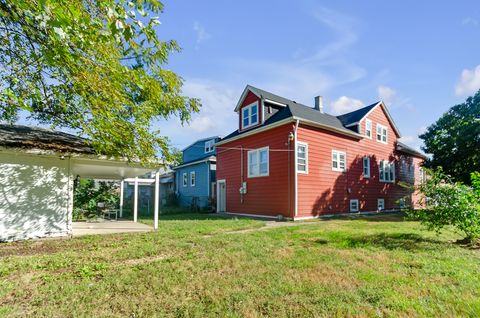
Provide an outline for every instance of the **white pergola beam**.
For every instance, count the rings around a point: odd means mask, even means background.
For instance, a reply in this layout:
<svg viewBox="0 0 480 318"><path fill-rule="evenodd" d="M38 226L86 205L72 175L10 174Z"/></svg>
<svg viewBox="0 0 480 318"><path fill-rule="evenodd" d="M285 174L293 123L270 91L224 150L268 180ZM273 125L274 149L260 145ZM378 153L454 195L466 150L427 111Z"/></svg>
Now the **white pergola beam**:
<svg viewBox="0 0 480 318"><path fill-rule="evenodd" d="M134 213L133 218L134 216L134 222L137 222L138 216L138 177L135 177L134 184Z"/></svg>
<svg viewBox="0 0 480 318"><path fill-rule="evenodd" d="M154 230L158 230L159 212L159 174L158 170L155 174L155 186L154 205Z"/></svg>
<svg viewBox="0 0 480 318"><path fill-rule="evenodd" d="M120 218L124 217L123 216L123 212L124 194L124 181L122 180L120 184L120 203L119 210Z"/></svg>

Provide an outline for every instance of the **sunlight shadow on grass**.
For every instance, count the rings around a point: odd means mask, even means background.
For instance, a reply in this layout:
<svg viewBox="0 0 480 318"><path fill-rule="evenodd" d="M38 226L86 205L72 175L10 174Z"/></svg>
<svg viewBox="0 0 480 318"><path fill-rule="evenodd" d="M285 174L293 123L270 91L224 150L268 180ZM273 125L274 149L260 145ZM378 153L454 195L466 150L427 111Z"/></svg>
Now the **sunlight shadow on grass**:
<svg viewBox="0 0 480 318"><path fill-rule="evenodd" d="M449 247L450 245L446 242L438 240L427 238L417 234L411 233L378 233L380 234L348 236L334 235L330 241L344 248L380 248L388 250L395 250L397 249L409 251L430 250L436 250ZM320 242L318 244L324 244L326 243Z"/></svg>

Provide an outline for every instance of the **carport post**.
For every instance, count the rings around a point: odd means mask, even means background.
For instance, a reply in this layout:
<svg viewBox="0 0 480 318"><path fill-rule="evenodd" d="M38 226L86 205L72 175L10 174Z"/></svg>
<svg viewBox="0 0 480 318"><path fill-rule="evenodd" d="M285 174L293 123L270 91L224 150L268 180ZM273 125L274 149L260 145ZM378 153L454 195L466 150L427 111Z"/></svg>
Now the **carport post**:
<svg viewBox="0 0 480 318"><path fill-rule="evenodd" d="M155 174L155 183L154 210L154 229L156 230L158 229L159 213L159 173L158 170Z"/></svg>
<svg viewBox="0 0 480 318"><path fill-rule="evenodd" d="M135 177L134 184L134 222L137 222L138 214L138 177Z"/></svg>
<svg viewBox="0 0 480 318"><path fill-rule="evenodd" d="M123 216L123 210L124 192L124 180L122 180L120 184L120 196L119 213L121 219Z"/></svg>

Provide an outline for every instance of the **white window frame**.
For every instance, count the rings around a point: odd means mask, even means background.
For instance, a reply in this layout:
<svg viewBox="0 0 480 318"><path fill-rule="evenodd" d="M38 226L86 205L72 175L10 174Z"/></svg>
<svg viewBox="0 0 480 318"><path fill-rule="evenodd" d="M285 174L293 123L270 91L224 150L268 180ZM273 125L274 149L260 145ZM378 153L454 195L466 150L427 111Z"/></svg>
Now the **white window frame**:
<svg viewBox="0 0 480 318"><path fill-rule="evenodd" d="M260 110L259 109L259 105L258 101L256 101L246 106L241 109L241 125L242 129L245 129L256 125L259 123L259 119L260 113L259 115ZM256 120L257 121L253 122L251 120L252 115L251 110L254 106L256 106L257 112ZM248 112L248 124L246 125L244 125L244 116L246 109Z"/></svg>
<svg viewBox="0 0 480 318"><path fill-rule="evenodd" d="M308 170L309 166L308 161L308 144L303 142L297 142L297 161L296 165L297 171L298 173L307 174L308 174ZM299 158L298 154L298 150L299 146L306 148L305 149L305 162L304 164L300 164L299 161L299 160L303 158ZM305 166L305 170L299 170L299 165L304 165Z"/></svg>
<svg viewBox="0 0 480 318"><path fill-rule="evenodd" d="M359 200L357 199L350 199L350 212L359 212L360 210L359 204ZM353 209L352 206L353 203L357 204L356 205L356 209Z"/></svg>
<svg viewBox="0 0 480 318"><path fill-rule="evenodd" d="M364 156L363 159L363 174L364 178L370 178L371 174L371 170L370 157L368 156ZM366 173L366 170L368 170L368 173Z"/></svg>
<svg viewBox="0 0 480 318"><path fill-rule="evenodd" d="M191 171L190 174L190 185L191 187L195 187L196 183L196 173L195 171Z"/></svg>
<svg viewBox="0 0 480 318"><path fill-rule="evenodd" d="M331 161L332 171L334 171L345 172L347 169L347 163L346 152L336 150L332 150ZM343 155L344 157L344 167L343 170L340 166L341 161L340 160L340 155ZM334 155L338 156L337 157L337 160L334 160ZM334 167L334 162L338 163L337 164L337 167Z"/></svg>
<svg viewBox="0 0 480 318"><path fill-rule="evenodd" d="M381 143L388 144L388 127L385 126L377 123L376 126L376 141ZM383 140L383 137L385 137L385 140ZM380 128L380 132L379 134L379 130ZM379 138L380 136L380 140Z"/></svg>
<svg viewBox="0 0 480 318"><path fill-rule="evenodd" d="M370 119L366 119L365 126L365 135L368 139L372 139L373 128L373 124L371 120ZM370 126L369 128L368 130L368 126ZM368 131L369 133L369 134L367 133Z"/></svg>
<svg viewBox="0 0 480 318"><path fill-rule="evenodd" d="M395 162L393 161L389 162L386 160L383 160L379 161L379 181L381 182L390 183L394 183L396 178L395 173Z"/></svg>
<svg viewBox="0 0 480 318"><path fill-rule="evenodd" d="M260 149L251 150L247 152L247 172L248 178L259 177L269 176L269 147L267 146L268 147L258 148ZM261 162L260 161L261 155L260 155L262 151L266 151L267 155L267 171L263 173L260 172L260 166ZM251 171L251 158L251 154L254 154L252 153L256 153L256 166L257 171Z"/></svg>
<svg viewBox="0 0 480 318"><path fill-rule="evenodd" d="M385 202L384 198L378 198L377 201L377 210L380 211L385 210ZM381 209L380 207L381 205Z"/></svg>
<svg viewBox="0 0 480 318"><path fill-rule="evenodd" d="M215 141L215 140L211 139L213 140L209 140L205 142L205 153L207 153L211 152L215 150L215 145L214 147Z"/></svg>
<svg viewBox="0 0 480 318"><path fill-rule="evenodd" d="M182 183L183 187L187 187L188 183L188 176L186 172L185 171L182 175Z"/></svg>

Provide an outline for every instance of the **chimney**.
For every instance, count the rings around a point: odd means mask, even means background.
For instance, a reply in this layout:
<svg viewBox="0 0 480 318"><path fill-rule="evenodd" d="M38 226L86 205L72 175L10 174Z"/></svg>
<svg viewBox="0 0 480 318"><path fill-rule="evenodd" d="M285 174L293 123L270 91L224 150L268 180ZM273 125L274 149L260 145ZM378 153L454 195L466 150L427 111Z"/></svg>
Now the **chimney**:
<svg viewBox="0 0 480 318"><path fill-rule="evenodd" d="M315 96L314 101L315 99L315 104L314 109L322 113L323 113L323 96Z"/></svg>

